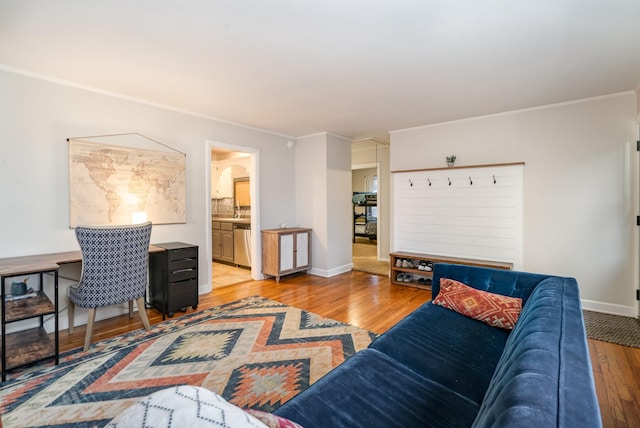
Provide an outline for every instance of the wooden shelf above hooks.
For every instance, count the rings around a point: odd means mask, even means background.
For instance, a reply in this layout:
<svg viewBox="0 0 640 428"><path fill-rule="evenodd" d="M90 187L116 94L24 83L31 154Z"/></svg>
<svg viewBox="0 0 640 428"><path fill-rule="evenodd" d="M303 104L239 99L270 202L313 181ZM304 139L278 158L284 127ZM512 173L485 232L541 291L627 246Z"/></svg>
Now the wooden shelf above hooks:
<svg viewBox="0 0 640 428"><path fill-rule="evenodd" d="M494 164L472 165L462 166L444 167L426 168L418 169L396 170L392 170L391 173L419 172L424 171L450 170L463 169L474 168L497 167L516 165L524 165L526 162L515 162L511 163L500 163Z"/></svg>

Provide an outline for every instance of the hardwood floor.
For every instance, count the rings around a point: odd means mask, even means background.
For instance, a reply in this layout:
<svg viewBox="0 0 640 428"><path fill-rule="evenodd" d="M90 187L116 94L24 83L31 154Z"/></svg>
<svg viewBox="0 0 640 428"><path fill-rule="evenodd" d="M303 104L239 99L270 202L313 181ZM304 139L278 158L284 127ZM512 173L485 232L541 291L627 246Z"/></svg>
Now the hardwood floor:
<svg viewBox="0 0 640 428"><path fill-rule="evenodd" d="M605 342L593 340L588 340L597 394L600 405L604 427L640 427L640 349L622 346Z"/></svg>
<svg viewBox="0 0 640 428"><path fill-rule="evenodd" d="M264 281L252 281L218 289L205 296L200 296L199 309L204 309L250 296L259 295L378 333L382 333L423 303L430 299L430 292L415 288L391 285L388 278L360 272L351 272L330 278L299 274L286 277L278 284L272 279ZM599 341L589 340L589 347L598 397L605 428L624 427L640 427L640 349L626 347ZM127 315L95 323L93 341L104 339L143 327L137 315L130 320ZM83 346L85 327L77 327L73 335L69 335L67 330L60 332L60 352ZM162 321L161 313L149 308L148 314L152 325ZM178 312L176 317L183 314Z"/></svg>

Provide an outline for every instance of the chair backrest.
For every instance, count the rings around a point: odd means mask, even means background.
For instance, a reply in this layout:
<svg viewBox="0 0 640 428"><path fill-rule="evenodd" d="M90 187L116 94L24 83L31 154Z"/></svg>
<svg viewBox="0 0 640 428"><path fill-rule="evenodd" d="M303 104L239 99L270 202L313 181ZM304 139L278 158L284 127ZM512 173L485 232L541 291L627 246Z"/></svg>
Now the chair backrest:
<svg viewBox="0 0 640 428"><path fill-rule="evenodd" d="M148 222L144 224L120 226L77 226L76 231L76 236L82 252L82 272L80 282L74 293L78 305L87 308L94 308L108 306L133 300L144 295L146 290L148 270L148 254L152 224Z"/></svg>

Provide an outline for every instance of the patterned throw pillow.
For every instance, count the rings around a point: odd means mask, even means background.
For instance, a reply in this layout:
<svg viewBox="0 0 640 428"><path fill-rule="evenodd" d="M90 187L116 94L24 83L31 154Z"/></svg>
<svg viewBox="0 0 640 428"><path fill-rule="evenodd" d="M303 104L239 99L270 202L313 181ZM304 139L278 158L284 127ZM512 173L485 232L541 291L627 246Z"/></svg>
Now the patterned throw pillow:
<svg viewBox="0 0 640 428"><path fill-rule="evenodd" d="M188 385L181 385L161 390L151 394L125 410L108 424L107 428L141 428L145 427L164 428L208 428L232 427L237 428L269 428L265 424L206 388Z"/></svg>
<svg viewBox="0 0 640 428"><path fill-rule="evenodd" d="M510 330L514 328L522 308L522 299L505 296L473 288L458 281L446 278L441 278L440 283L440 291L433 303L454 311L466 316L483 322L492 326Z"/></svg>

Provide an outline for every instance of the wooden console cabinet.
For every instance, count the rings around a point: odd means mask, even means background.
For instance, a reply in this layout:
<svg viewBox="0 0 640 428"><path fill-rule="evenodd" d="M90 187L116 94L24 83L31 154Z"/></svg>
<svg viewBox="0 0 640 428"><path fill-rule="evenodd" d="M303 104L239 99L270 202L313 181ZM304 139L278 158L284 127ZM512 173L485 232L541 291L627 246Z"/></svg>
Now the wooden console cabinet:
<svg viewBox="0 0 640 428"><path fill-rule="evenodd" d="M433 276L432 271L419 270L420 262L433 264L440 263L459 264L508 270L513 269L513 264L511 263L461 258L406 252L395 252L390 254L390 280L392 284L409 286L431 290L431 280ZM408 266L403 267L402 261L408 261ZM402 279L407 277L411 280L406 281Z"/></svg>
<svg viewBox="0 0 640 428"><path fill-rule="evenodd" d="M176 310L185 310L190 306L195 310L198 304L198 246L177 242L152 244L157 247L163 248L167 251L149 253L149 292L151 300L150 305L162 312L164 321L166 315L172 316Z"/></svg>
<svg viewBox="0 0 640 428"><path fill-rule="evenodd" d="M282 229L262 230L262 273L270 276L274 276L279 283L281 275L282 276L302 271L308 271L311 267L311 229L303 228L282 228Z"/></svg>

